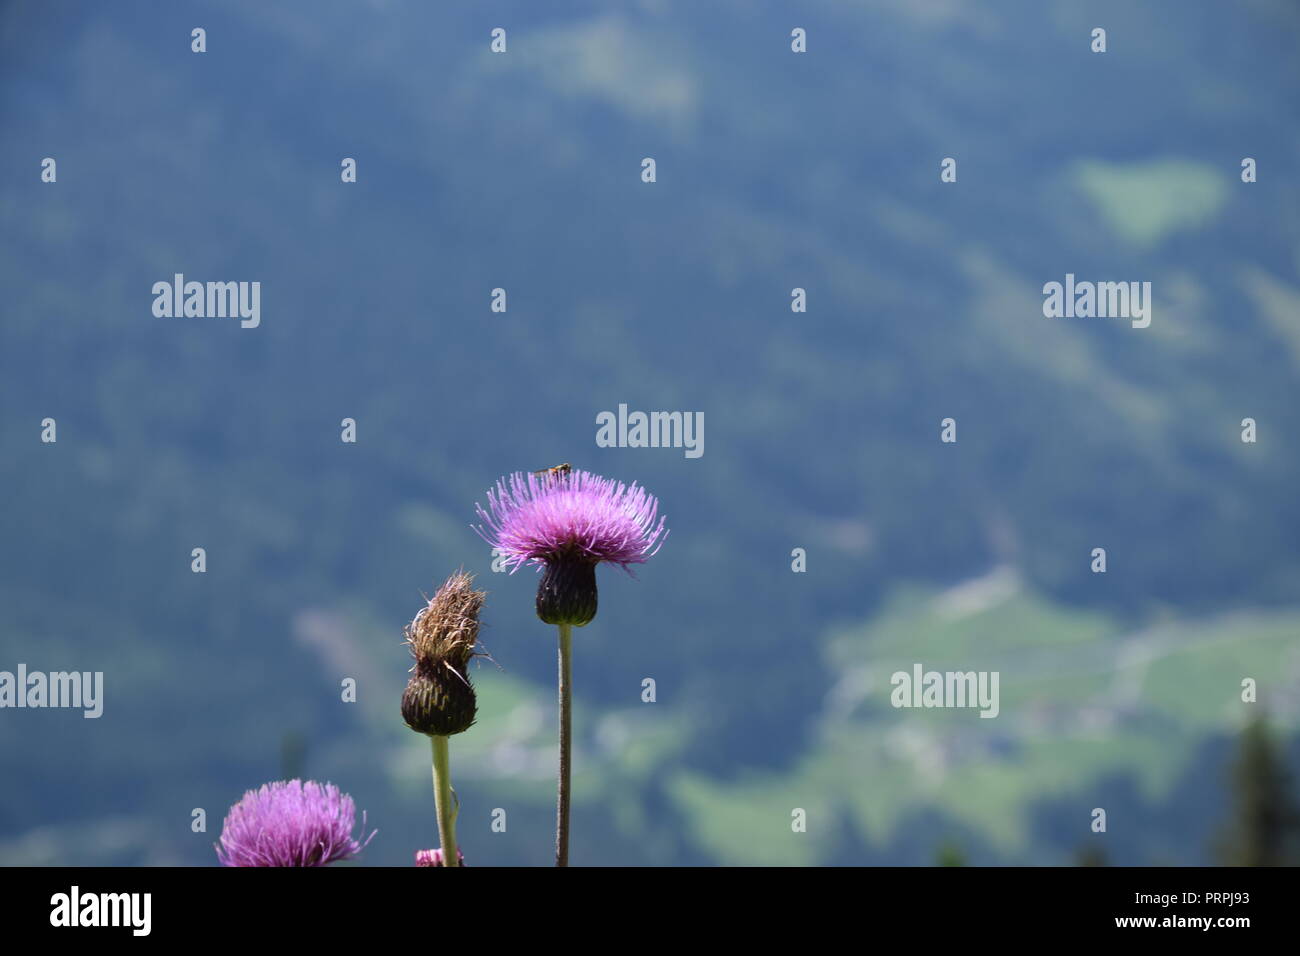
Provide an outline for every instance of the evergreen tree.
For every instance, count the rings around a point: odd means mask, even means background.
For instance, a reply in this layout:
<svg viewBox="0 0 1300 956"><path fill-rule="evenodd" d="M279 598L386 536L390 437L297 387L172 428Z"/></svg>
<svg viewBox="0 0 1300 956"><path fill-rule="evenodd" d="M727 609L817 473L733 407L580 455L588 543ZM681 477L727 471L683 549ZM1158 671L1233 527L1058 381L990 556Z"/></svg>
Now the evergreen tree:
<svg viewBox="0 0 1300 956"><path fill-rule="evenodd" d="M1275 742L1264 718L1259 716L1243 730L1233 774L1234 802L1226 832L1218 847L1218 854L1223 864L1233 866L1266 866L1295 865L1300 859L1300 818L1293 800L1282 748Z"/></svg>

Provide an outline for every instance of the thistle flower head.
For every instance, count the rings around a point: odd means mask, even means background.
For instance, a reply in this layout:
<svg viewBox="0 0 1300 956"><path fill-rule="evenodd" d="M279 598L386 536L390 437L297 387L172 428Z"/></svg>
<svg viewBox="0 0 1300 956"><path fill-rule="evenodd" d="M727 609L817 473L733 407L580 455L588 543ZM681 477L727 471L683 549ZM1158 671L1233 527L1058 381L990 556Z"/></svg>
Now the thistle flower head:
<svg viewBox="0 0 1300 956"><path fill-rule="evenodd" d="M406 629L406 642L415 660L411 678L403 694L401 707L404 720L411 729L430 735L447 736L469 729L476 716L476 697L468 678L467 665L475 653L479 623L478 617L487 593L473 589L473 576L459 570L450 576Z"/></svg>
<svg viewBox="0 0 1300 956"><path fill-rule="evenodd" d="M538 590L537 611L540 618L548 623L583 626L596 614L597 598L594 568L604 561L628 570L631 564L643 563L657 552L667 534L664 517L658 517L658 500L635 482L630 486L584 471L540 475L518 472L499 480L487 494L488 509L475 505L483 525L474 529L500 556L512 572L530 562L545 571Z"/></svg>
<svg viewBox="0 0 1300 956"><path fill-rule="evenodd" d="M564 556L578 557L594 564L608 561L621 567L644 562L657 551L667 533L661 516L657 522L658 500L635 483L630 486L579 469L568 474L541 476L519 472L499 480L487 494L488 509L476 505L476 512L485 525L474 529L504 557L504 564L514 570L526 563L543 564Z"/></svg>
<svg viewBox="0 0 1300 956"><path fill-rule="evenodd" d="M269 783L254 791L247 791L239 802L232 806L224 821L217 853L221 865L244 867L315 867L355 857L369 842L377 830L360 842L352 836L355 825L355 807L352 798L333 785L296 780ZM365 816L363 812L362 833L365 828Z"/></svg>

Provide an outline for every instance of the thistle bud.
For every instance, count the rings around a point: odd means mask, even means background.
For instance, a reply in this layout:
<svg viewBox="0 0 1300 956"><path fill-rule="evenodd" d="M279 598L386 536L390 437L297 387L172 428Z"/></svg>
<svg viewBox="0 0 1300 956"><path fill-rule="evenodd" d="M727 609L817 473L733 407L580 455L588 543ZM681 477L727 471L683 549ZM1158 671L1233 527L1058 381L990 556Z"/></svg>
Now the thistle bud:
<svg viewBox="0 0 1300 956"><path fill-rule="evenodd" d="M577 555L563 554L554 557L545 563L537 591L536 608L538 616L545 624L583 626L596 617L598 596L595 572L596 562Z"/></svg>
<svg viewBox="0 0 1300 956"><path fill-rule="evenodd" d="M450 577L406 629L406 641L415 660L410 680L402 696L401 709L404 720L411 729L431 736L448 736L462 732L472 725L476 716L476 698L468 677L467 664L475 654L479 614L487 592L473 590L472 576L460 571Z"/></svg>

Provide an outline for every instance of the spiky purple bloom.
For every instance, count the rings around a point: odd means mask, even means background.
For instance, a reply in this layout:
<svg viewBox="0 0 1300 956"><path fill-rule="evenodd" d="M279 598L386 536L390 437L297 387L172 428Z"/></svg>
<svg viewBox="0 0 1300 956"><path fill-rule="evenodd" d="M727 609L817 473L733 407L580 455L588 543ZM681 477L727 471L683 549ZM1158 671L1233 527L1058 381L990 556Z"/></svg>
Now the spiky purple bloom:
<svg viewBox="0 0 1300 956"><path fill-rule="evenodd" d="M443 867L442 853L441 849L416 850L415 857L415 865L418 867ZM458 864L463 867L465 865L463 852L457 851Z"/></svg>
<svg viewBox="0 0 1300 956"><path fill-rule="evenodd" d="M563 474L536 475L517 472L499 480L489 492L487 510L476 504L476 512L485 525L474 529L496 550L512 573L524 564L533 563L544 571L537 599L538 616L547 623L585 626L596 613L595 566L604 561L626 569L655 555L667 534L664 517L658 517L658 500L634 482L631 486L581 470Z"/></svg>
<svg viewBox="0 0 1300 956"><path fill-rule="evenodd" d="M498 481L494 489L488 491L488 511L477 505L475 510L489 530L475 529L491 546L498 549L512 571L526 563L544 564L564 555L578 555L593 563L608 562L624 567L643 562L656 552L666 534L663 517L656 523L658 500L635 483L630 486L579 469L566 475L541 476L519 472Z"/></svg>
<svg viewBox="0 0 1300 956"><path fill-rule="evenodd" d="M354 857L368 844L376 830L362 843L351 836L355 826L355 807L352 798L333 785L296 780L268 783L255 791L247 791L239 802L232 806L224 821L217 854L221 865L243 867L315 867ZM362 829L364 834L365 816L363 812Z"/></svg>

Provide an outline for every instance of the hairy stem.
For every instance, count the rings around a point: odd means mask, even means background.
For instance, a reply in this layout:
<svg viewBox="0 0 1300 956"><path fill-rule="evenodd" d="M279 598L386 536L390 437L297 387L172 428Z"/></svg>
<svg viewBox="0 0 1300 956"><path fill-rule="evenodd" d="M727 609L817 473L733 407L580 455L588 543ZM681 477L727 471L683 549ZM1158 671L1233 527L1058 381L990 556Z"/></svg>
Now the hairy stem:
<svg viewBox="0 0 1300 956"><path fill-rule="evenodd" d="M460 865L455 835L455 821L457 814L451 787L448 737L439 735L431 735L433 762L433 781L439 834L441 846L443 866L452 867Z"/></svg>
<svg viewBox="0 0 1300 956"><path fill-rule="evenodd" d="M557 811L556 866L568 867L569 847L571 780L571 714L572 694L571 649L572 625L559 624L558 689L559 715L559 758Z"/></svg>

